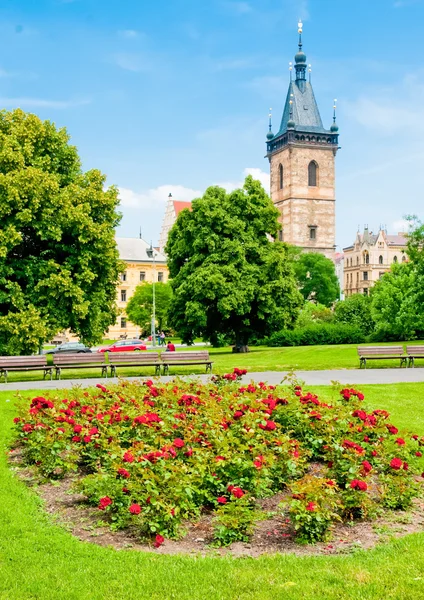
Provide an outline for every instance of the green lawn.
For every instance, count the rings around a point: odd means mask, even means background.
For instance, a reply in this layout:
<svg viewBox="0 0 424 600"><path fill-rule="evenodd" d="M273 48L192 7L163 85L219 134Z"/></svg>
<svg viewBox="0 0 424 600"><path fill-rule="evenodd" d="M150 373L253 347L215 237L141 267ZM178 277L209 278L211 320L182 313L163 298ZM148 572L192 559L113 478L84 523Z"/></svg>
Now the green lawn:
<svg viewBox="0 0 424 600"><path fill-rule="evenodd" d="M199 347L181 349L185 351L190 351L202 349L208 349L213 359L213 372L222 374L231 371L234 367L245 368L250 372L300 370L345 369L359 368L359 362L357 354L357 345L340 345L338 346L313 346L272 348L260 346L251 348L249 353L243 354L233 354L230 347L221 348ZM61 379L86 378L99 377L101 372L99 368L95 369L69 370L63 370ZM152 376L155 368L149 367L139 368L118 368L118 374L129 377L134 376ZM28 373L9 373L9 381L28 381L39 380L43 377L41 372L30 372ZM199 374L205 372L205 368L201 366L180 367L170 367L170 375ZM367 368L388 368L399 367L399 360L385 360L381 361L372 361ZM424 360L417 361L417 366L424 366ZM424 342L408 342L408 344L421 344Z"/></svg>
<svg viewBox="0 0 424 600"><path fill-rule="evenodd" d="M417 534L383 545L370 552L358 552L352 555L335 557L266 556L259 559L237 558L165 556L128 550L117 551L81 542L53 523L51 518L43 512L36 494L15 478L6 463L6 454L2 451L0 461L0 600L281 600L374 600L389 599L404 600L424 598L424 534ZM393 413L393 423L411 428L418 433L424 434L423 405L424 384L364 386L367 406L385 408ZM0 396L0 439L8 441L11 421L15 413L13 393L3 392ZM320 395L330 398L334 391L329 388L319 388Z"/></svg>

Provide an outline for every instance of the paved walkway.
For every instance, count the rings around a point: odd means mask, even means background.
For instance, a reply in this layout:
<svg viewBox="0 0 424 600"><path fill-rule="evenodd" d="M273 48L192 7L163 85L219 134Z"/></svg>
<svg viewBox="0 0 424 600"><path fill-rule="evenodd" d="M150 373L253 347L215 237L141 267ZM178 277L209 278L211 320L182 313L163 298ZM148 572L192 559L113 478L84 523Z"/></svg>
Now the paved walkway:
<svg viewBox="0 0 424 600"><path fill-rule="evenodd" d="M296 377L308 385L331 385L334 381L344 385L382 384L414 382L424 382L424 367L420 368L398 369L371 369L296 371ZM118 378L92 378L88 379L70 379L66 380L11 382L7 384L0 384L0 391L55 389L67 389L75 386L90 387L100 383L118 383ZM249 373L243 378L243 382L256 381L265 381L271 384L279 384L288 373L279 371L267 371L256 373ZM161 382L173 380L173 376L160 377ZM208 379L209 375L192 376L204 381ZM129 381L148 378L129 377Z"/></svg>

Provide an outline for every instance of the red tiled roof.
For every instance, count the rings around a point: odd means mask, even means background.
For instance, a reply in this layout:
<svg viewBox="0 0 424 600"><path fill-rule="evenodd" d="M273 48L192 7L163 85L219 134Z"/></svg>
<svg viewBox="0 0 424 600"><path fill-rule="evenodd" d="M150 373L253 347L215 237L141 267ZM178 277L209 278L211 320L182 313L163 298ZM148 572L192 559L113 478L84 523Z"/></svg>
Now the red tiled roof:
<svg viewBox="0 0 424 600"><path fill-rule="evenodd" d="M183 201L173 201L175 214L176 214L177 217L181 211L187 208L190 210L191 210L191 202Z"/></svg>

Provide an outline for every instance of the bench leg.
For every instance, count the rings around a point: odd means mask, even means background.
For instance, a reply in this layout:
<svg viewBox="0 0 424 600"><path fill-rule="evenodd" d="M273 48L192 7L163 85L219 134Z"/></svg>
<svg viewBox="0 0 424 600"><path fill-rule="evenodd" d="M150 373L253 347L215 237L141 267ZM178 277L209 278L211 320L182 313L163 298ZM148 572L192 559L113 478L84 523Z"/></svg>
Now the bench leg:
<svg viewBox="0 0 424 600"><path fill-rule="evenodd" d="M61 378L61 371L60 367L56 367L56 380L60 380Z"/></svg>
<svg viewBox="0 0 424 600"><path fill-rule="evenodd" d="M110 376L113 378L117 376L116 373L116 367L113 365L111 365L110 368Z"/></svg>
<svg viewBox="0 0 424 600"><path fill-rule="evenodd" d="M8 371L6 370L4 371L3 372L5 380L5 383L9 382L8 381Z"/></svg>
<svg viewBox="0 0 424 600"><path fill-rule="evenodd" d="M360 368L366 368L366 359L364 357L360 357Z"/></svg>
<svg viewBox="0 0 424 600"><path fill-rule="evenodd" d="M406 369L408 367L407 358L401 358L400 361L400 365L401 369L403 364L404 364Z"/></svg>
<svg viewBox="0 0 424 600"><path fill-rule="evenodd" d="M156 365L155 368L155 376L160 376L160 365Z"/></svg>
<svg viewBox="0 0 424 600"><path fill-rule="evenodd" d="M163 365L163 376L168 375L169 371L169 365Z"/></svg>
<svg viewBox="0 0 424 600"><path fill-rule="evenodd" d="M414 357L410 357L409 362L410 360L409 364L410 368L412 366L413 369L415 365L414 361Z"/></svg>
<svg viewBox="0 0 424 600"><path fill-rule="evenodd" d="M107 370L107 364L106 366L102 366L102 376L107 378L108 377Z"/></svg>

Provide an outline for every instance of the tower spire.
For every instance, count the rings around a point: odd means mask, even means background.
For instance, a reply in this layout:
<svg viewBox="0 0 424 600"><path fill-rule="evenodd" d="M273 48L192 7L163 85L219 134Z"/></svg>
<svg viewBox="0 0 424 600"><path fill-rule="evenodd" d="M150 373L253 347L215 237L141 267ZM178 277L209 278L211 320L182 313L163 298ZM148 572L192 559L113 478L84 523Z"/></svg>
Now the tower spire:
<svg viewBox="0 0 424 600"><path fill-rule="evenodd" d="M266 138L267 136L267 140L271 140L274 136L273 132L272 131L272 108L270 108L269 111L269 128Z"/></svg>
<svg viewBox="0 0 424 600"><path fill-rule="evenodd" d="M306 78L306 71L307 65L306 56L302 49L302 39L303 25L301 20L299 20L298 24L299 42L298 47L298 51L295 56L296 83L301 91L303 92L305 88Z"/></svg>
<svg viewBox="0 0 424 600"><path fill-rule="evenodd" d="M303 25L301 19L299 19L298 24L299 42L298 44L299 50L300 53L302 50L302 39Z"/></svg>
<svg viewBox="0 0 424 600"><path fill-rule="evenodd" d="M333 106L333 122L330 128L330 131L334 133L338 132L338 127L336 123L336 113L337 103L337 99L334 99Z"/></svg>

